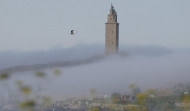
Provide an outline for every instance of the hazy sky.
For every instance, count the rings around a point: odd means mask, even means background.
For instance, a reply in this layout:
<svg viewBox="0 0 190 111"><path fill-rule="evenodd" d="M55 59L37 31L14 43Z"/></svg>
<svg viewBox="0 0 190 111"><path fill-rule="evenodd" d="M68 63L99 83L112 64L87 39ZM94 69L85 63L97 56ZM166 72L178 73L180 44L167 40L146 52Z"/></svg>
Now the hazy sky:
<svg viewBox="0 0 190 111"><path fill-rule="evenodd" d="M190 0L0 0L0 51L13 50L46 50L55 47L69 47L77 44L86 43L90 44L97 43L104 44L105 38L105 23L107 20L107 15L109 12L111 2L112 2L118 14L118 21L120 24L120 44L123 45L135 44L136 45L157 45L172 48L190 48ZM69 34L71 29L73 29L76 31L74 37Z"/></svg>

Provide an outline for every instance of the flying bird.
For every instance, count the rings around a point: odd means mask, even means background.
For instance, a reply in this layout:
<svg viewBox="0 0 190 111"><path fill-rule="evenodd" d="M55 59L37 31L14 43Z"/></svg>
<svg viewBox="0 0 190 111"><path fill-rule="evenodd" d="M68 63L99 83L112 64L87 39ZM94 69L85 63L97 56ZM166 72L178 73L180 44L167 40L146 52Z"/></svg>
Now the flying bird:
<svg viewBox="0 0 190 111"><path fill-rule="evenodd" d="M74 30L71 30L70 34L73 35L74 35Z"/></svg>

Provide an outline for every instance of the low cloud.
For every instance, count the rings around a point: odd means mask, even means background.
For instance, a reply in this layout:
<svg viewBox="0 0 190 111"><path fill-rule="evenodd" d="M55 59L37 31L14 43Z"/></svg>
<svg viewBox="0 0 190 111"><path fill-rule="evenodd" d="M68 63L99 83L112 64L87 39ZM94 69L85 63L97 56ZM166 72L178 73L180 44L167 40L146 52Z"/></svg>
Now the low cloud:
<svg viewBox="0 0 190 111"><path fill-rule="evenodd" d="M61 99L60 97L76 96L84 96L89 94L89 89L93 88L96 89L99 94L109 94L116 91L124 93L125 92L129 92L128 85L132 83L136 83L141 89L148 88L163 88L172 86L174 84L181 82L189 82L190 74L190 68L189 70L190 62L190 50L170 50L165 48L152 46L147 46L137 47L132 46L129 48L121 47L121 51L122 50L127 53L127 56L115 55L111 55L99 61L91 63L67 67L58 67L61 71L62 74L56 77L51 75L51 69L41 69L49 73L49 79L43 81L43 88L42 92ZM91 56L98 55L103 53L102 46L86 46L80 49L80 47L67 49L64 49L62 53L69 56L64 56L62 60L74 60L91 57ZM19 72L15 73L13 78L9 81L14 81L18 79L22 79L29 84L33 84L36 88L38 85L36 81L38 81L33 75L34 71L28 71L21 73ZM56 61L61 60L62 57L56 59Z"/></svg>

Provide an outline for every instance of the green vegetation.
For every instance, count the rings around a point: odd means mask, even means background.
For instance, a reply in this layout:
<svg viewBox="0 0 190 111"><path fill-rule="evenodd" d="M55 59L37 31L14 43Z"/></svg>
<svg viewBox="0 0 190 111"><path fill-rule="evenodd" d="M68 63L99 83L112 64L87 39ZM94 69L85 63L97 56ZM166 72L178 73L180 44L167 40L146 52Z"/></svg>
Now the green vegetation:
<svg viewBox="0 0 190 111"><path fill-rule="evenodd" d="M4 80L8 79L10 74L7 72L2 72L4 73L0 73L0 80Z"/></svg>
<svg viewBox="0 0 190 111"><path fill-rule="evenodd" d="M45 96L41 97L41 100L34 98L36 97L34 91L33 93L33 88L35 88L31 85L27 85L21 80L15 80L15 84L13 84L13 86L16 85L17 89L16 91L12 91L11 86L10 88L9 84L6 84L6 80L8 81L11 76L11 73L5 72L1 73L0 74L0 81L3 86L4 86L5 90L6 90L10 93L18 94L19 98L15 97L14 97L12 101L14 101L17 106L14 110L17 111L38 111L36 110L40 108L38 107L45 107L51 104L51 100L50 97ZM35 71L34 74L36 78L42 78L47 79L48 75L43 71ZM60 69L54 68L52 72L53 72L54 75L60 75L61 73ZM38 101L42 101L43 104L42 105L38 104L40 102ZM38 80L41 81L41 80L42 79ZM41 87L43 86L38 86ZM41 85L40 83L39 85ZM1 107L0 109L1 111Z"/></svg>
<svg viewBox="0 0 190 111"><path fill-rule="evenodd" d="M131 94L122 94L118 92L116 92L112 93L109 97L103 98L97 97L97 90L92 88L89 91L90 94L92 99L87 99L77 100L77 99L72 102L72 98L68 103L66 100L65 105L61 106L56 106L57 109L64 109L64 107L68 107L64 110L70 110L74 111L77 110L76 107L82 111L87 111L85 110L92 111L189 111L190 109L190 84L184 83L179 83L175 85L171 88L161 89L148 89L141 91L141 90L137 85L133 83L127 87L131 90ZM15 86L16 84L21 99L15 98L15 101L19 109L19 111L37 111L41 108L45 111L50 111L47 109L52 109L52 104L53 104L49 96L44 96L40 98L41 103L39 105L39 100L35 99L33 95L35 95L33 91L34 90L32 86L28 85L27 85L21 80L15 80ZM40 78L37 80L47 79L48 75L43 71L36 71L34 74L36 78ZM11 74L7 72L2 72L4 73L0 73L0 82L5 83L11 76ZM56 68L55 67L52 71L52 73L57 76L61 74L60 70ZM8 89L7 84L5 84L7 91ZM73 106L76 109L72 109ZM66 104L69 103L71 104Z"/></svg>

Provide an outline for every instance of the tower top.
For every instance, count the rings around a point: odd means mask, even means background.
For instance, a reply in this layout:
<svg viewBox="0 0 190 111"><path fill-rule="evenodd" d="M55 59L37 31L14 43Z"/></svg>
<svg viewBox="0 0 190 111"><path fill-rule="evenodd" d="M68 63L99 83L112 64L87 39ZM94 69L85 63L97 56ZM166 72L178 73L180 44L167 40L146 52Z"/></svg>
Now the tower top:
<svg viewBox="0 0 190 111"><path fill-rule="evenodd" d="M112 2L111 4L111 9L114 9Z"/></svg>
<svg viewBox="0 0 190 111"><path fill-rule="evenodd" d="M111 4L110 15L117 15L117 14L112 3Z"/></svg>
<svg viewBox="0 0 190 111"><path fill-rule="evenodd" d="M117 12L115 10L113 5L112 4L111 2L111 7L109 15L108 13L108 18L107 23L117 23Z"/></svg>

